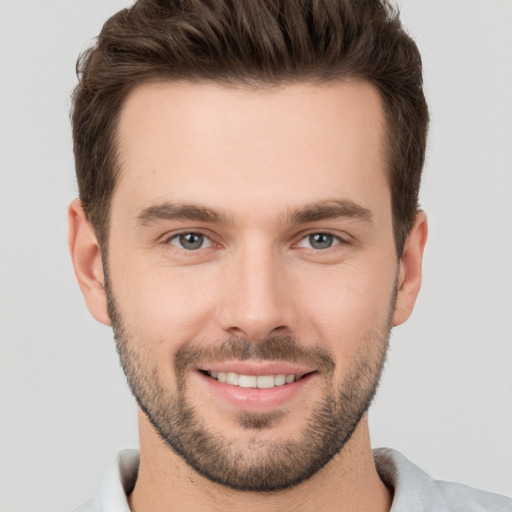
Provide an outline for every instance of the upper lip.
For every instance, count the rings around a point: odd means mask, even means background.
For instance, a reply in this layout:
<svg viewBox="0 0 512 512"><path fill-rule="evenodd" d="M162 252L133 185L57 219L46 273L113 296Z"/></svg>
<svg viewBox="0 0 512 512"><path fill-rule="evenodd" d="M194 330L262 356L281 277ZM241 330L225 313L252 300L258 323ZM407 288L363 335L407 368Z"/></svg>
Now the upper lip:
<svg viewBox="0 0 512 512"><path fill-rule="evenodd" d="M293 374L300 376L314 372L315 368L310 367L303 365L299 365L295 363L267 361L260 362L248 361L235 361L231 362L207 363L198 365L197 369L206 372L232 372L243 375L248 375L259 376L284 374L288 375Z"/></svg>

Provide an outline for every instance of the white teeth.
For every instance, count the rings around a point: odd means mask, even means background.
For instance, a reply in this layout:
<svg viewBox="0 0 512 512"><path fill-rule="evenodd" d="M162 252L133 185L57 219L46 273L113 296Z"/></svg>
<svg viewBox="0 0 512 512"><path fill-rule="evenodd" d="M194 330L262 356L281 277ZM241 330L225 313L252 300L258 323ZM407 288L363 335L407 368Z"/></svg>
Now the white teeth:
<svg viewBox="0 0 512 512"><path fill-rule="evenodd" d="M286 375L284 374L279 374L275 376L275 386L277 386L284 385L286 382Z"/></svg>
<svg viewBox="0 0 512 512"><path fill-rule="evenodd" d="M275 386L275 377L271 375L269 376L258 376L257 379L257 387L260 388L271 388Z"/></svg>
<svg viewBox="0 0 512 512"><path fill-rule="evenodd" d="M208 372L211 377L218 380L219 382L245 388L255 388L266 389L292 383L296 380L295 374L287 374L267 375L259 376L238 374L234 372L216 372L212 371Z"/></svg>
<svg viewBox="0 0 512 512"><path fill-rule="evenodd" d="M257 377L255 376L241 375L239 377L239 381L238 385L241 387L248 388L256 388L257 386Z"/></svg>
<svg viewBox="0 0 512 512"><path fill-rule="evenodd" d="M227 374L226 383L232 385L238 386L239 384L239 375L233 372L228 372Z"/></svg>

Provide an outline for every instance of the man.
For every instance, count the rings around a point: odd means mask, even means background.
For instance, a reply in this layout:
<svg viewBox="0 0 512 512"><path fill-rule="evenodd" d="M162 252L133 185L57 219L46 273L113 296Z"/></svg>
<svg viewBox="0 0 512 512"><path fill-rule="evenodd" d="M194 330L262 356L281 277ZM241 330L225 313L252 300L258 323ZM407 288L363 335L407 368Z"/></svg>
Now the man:
<svg viewBox="0 0 512 512"><path fill-rule="evenodd" d="M378 386L392 327L408 320L420 287L427 224L425 214L418 209L418 192L425 151L428 114L423 94L420 55L387 3L374 1L264 1L258 2L142 0L108 20L95 45L79 61L80 81L74 96L73 122L76 165L80 196L69 208L70 248L77 277L92 315L102 323L112 324L123 369L139 406L140 453L122 452L107 474L99 496L79 510L323 510L393 511L412 510L512 510L512 502L503 497L433 480L395 451L371 451L366 413Z"/></svg>

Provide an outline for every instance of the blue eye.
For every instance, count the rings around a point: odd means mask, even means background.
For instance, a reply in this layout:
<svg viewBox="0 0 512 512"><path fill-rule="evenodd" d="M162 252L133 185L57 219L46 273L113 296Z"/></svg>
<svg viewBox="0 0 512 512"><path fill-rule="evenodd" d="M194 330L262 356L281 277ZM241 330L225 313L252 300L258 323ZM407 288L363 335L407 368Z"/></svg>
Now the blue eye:
<svg viewBox="0 0 512 512"><path fill-rule="evenodd" d="M169 243L182 249L189 251L193 251L201 249L208 247L212 245L211 239L200 233L189 232L187 233L181 233L174 236L169 240Z"/></svg>
<svg viewBox="0 0 512 512"><path fill-rule="evenodd" d="M308 235L301 240L298 245L300 247L312 248L318 250L322 250L331 248L331 247L340 243L340 239L332 234L320 232L318 233L313 233Z"/></svg>

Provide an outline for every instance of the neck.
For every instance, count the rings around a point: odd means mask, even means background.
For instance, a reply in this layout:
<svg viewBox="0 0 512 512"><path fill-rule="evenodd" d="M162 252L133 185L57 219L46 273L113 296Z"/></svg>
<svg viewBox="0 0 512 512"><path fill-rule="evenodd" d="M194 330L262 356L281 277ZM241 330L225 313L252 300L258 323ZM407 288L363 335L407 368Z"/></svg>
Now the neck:
<svg viewBox="0 0 512 512"><path fill-rule="evenodd" d="M239 511L250 512L264 510L272 512L293 510L297 512L321 511L330 512L357 511L364 512L389 512L391 505L391 495L380 479L376 471L371 450L367 418L365 414L351 438L340 453L310 479L294 487L280 491L265 493L236 491L210 481L200 475L164 444L144 415L139 412L140 450L140 465L136 485L128 500L132 512L183 512L193 510L202 510L210 512Z"/></svg>

